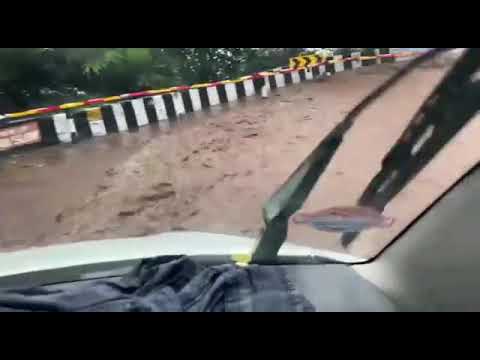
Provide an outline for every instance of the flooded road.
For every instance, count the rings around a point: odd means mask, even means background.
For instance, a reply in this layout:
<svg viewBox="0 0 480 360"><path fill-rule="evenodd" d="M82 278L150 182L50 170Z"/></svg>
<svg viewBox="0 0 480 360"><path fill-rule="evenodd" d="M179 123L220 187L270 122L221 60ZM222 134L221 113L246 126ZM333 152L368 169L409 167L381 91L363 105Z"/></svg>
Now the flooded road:
<svg viewBox="0 0 480 360"><path fill-rule="evenodd" d="M52 146L26 152L20 151L7 156L0 155L0 197L2 205L0 209L0 231L1 247L26 247L42 244L57 224L56 217L62 208L80 206L86 196L97 191L107 171L125 161L155 136L159 136L160 130L156 128L143 128L137 134L120 134L113 136L92 139L78 144Z"/></svg>
<svg viewBox="0 0 480 360"><path fill-rule="evenodd" d="M137 132L113 134L109 136L93 138L76 144L65 144L46 147L28 151L18 150L7 155L0 153L0 249L11 250L34 246L40 246L55 242L51 238L53 233L57 234L62 210L82 207L88 197L101 191L104 187L105 179L111 176L113 169L120 166L154 139L171 132L190 127L207 119L216 119L233 107L241 109L248 105L244 100L236 104L184 116L180 121L171 123L171 129L166 131L154 125L140 128Z"/></svg>
<svg viewBox="0 0 480 360"><path fill-rule="evenodd" d="M147 127L134 134L117 134L67 146L56 146L0 158L0 250L6 251L20 248L76 241L140 236L174 230L192 230L258 237L263 224L261 210L264 203L326 134L344 117L347 112L370 92L398 70L395 65L382 65L351 72L340 73L324 81L315 81L282 89L265 100L255 99L208 113L199 113L179 121L177 126L165 132L157 128ZM354 204L368 183L380 168L382 158L395 142L418 108L445 73L445 68L422 68L412 74L361 115L302 209L308 212L334 206L349 206ZM386 215L396 218L393 228L364 232L348 251L361 256L371 256L380 250L459 177L480 159L480 149L476 140L480 134L480 121L474 121L452 141L418 177L386 207ZM339 235L318 232L299 226L289 226L288 241L312 247L342 251Z"/></svg>

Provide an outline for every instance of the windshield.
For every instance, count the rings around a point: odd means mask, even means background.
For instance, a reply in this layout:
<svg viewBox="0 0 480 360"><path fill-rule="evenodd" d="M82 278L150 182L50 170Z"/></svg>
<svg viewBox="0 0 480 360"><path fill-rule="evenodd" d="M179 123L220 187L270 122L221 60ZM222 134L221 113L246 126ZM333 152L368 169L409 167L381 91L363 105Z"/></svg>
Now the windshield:
<svg viewBox="0 0 480 360"><path fill-rule="evenodd" d="M83 241L139 237L168 232L196 231L232 235L258 240L264 238L270 209L269 200L315 147L369 94L429 49L410 48L365 49L271 48L80 49L27 48L23 49L0 49L0 169L1 202L0 213L0 252ZM480 159L474 141L479 133L478 121L471 121L397 194L380 210L359 200L382 167L382 162L424 102L450 70L461 52L441 53L413 70L360 113L304 201L288 220L288 235L282 247L283 254L296 256L318 254L317 250L331 250L366 258L374 256ZM432 129L426 130L424 140L432 136ZM186 237L193 247L198 246L191 237ZM224 253L229 253L230 246L225 242Z"/></svg>

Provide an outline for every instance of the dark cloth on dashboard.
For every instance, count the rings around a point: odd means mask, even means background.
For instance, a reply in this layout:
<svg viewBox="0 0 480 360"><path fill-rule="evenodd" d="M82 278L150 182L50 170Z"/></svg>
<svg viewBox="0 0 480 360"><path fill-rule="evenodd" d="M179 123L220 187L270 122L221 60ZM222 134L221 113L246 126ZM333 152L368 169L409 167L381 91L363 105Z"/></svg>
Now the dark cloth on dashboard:
<svg viewBox="0 0 480 360"><path fill-rule="evenodd" d="M178 257L173 260L170 256L167 263L164 258L144 260L130 273L122 277L73 283L50 285L26 289L16 289L0 290L0 311L16 311L93 312L97 311L106 312L244 312L249 311L297 312L314 311L312 304L296 290L287 278L283 268L279 266L266 267L255 265L241 267L231 264L208 267L200 264L187 257Z"/></svg>

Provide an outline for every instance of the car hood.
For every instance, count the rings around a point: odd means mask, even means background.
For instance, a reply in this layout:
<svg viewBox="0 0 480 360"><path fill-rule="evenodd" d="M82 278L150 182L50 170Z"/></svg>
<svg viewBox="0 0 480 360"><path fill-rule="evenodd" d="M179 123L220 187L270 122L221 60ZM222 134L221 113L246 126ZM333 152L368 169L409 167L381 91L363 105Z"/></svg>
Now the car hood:
<svg viewBox="0 0 480 360"><path fill-rule="evenodd" d="M74 266L95 264L140 259L158 256L179 255L206 255L251 254L258 240L251 238L220 234L197 232L171 232L142 237L114 239L94 241L85 241L67 244L54 245L4 253L0 253L0 277L40 271L64 268ZM364 259L345 254L286 243L282 246L279 255L300 256L315 255L346 263L364 261Z"/></svg>

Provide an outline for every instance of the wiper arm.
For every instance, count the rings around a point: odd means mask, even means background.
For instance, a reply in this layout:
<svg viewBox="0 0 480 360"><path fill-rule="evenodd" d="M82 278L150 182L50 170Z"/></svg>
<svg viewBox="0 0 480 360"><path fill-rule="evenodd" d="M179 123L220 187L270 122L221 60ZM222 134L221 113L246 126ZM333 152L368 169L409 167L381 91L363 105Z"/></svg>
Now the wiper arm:
<svg viewBox="0 0 480 360"><path fill-rule="evenodd" d="M472 75L480 69L480 49L468 49L465 54L460 58L431 95L427 98L413 118L399 139L382 161L382 168L369 184L357 203L361 206L371 206L382 212L387 204L421 171L442 148L464 127L480 108L480 87L479 82L471 82ZM345 247L349 246L359 233L350 233L342 235L342 245Z"/></svg>
<svg viewBox="0 0 480 360"><path fill-rule="evenodd" d="M413 70L418 65L449 49L445 48L438 48L430 51L415 59L371 93L361 102L327 135L278 190L272 196L263 207L263 218L266 225L261 238L252 257L252 262L257 263L268 261L276 257L280 248L286 239L288 228L288 221L291 215L300 209L318 180L341 144L344 136L353 125L355 118L388 89Z"/></svg>

